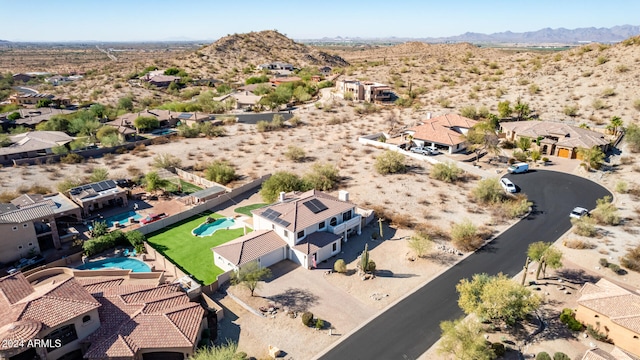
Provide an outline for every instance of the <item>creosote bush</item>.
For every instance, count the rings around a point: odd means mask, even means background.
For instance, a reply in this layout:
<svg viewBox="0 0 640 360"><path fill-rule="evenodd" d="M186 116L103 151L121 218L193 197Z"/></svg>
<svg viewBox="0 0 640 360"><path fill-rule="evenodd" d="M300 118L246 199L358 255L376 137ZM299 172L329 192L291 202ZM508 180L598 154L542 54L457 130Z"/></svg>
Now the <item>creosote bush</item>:
<svg viewBox="0 0 640 360"><path fill-rule="evenodd" d="M606 196L602 198L597 200L597 204L596 209L593 210L591 214L598 224L605 225L618 225L620 222L620 218L618 214L617 209L611 201L611 196Z"/></svg>
<svg viewBox="0 0 640 360"><path fill-rule="evenodd" d="M634 248L629 249L624 256L620 258L621 265L627 269L638 272L640 272L640 244Z"/></svg>
<svg viewBox="0 0 640 360"><path fill-rule="evenodd" d="M433 168L430 173L430 177L439 180L449 183L454 183L462 177L463 170L459 168L456 164L452 162L446 163L438 163L433 165Z"/></svg>
<svg viewBox="0 0 640 360"><path fill-rule="evenodd" d="M470 220L466 219L461 222L454 224L451 229L451 237L453 245L460 250L465 251L472 251L478 249L485 241L479 236L477 228Z"/></svg>
<svg viewBox="0 0 640 360"><path fill-rule="evenodd" d="M591 217L585 216L578 219L571 218L571 222L573 226L573 232L580 236L593 237L598 233L595 227L595 221Z"/></svg>
<svg viewBox="0 0 640 360"><path fill-rule="evenodd" d="M310 326L312 324L313 318L313 313L309 312L310 311L305 311L302 315L301 319L303 324L306 326Z"/></svg>
<svg viewBox="0 0 640 360"><path fill-rule="evenodd" d="M304 150L300 147L291 145L287 149L287 150L284 154L286 158L292 161L297 162L302 162L306 158L306 154Z"/></svg>
<svg viewBox="0 0 640 360"><path fill-rule="evenodd" d="M374 166L377 172L382 175L392 174L399 173L403 173L406 169L405 162L405 157L401 154L397 152L389 150L387 150L376 158Z"/></svg>
<svg viewBox="0 0 640 360"><path fill-rule="evenodd" d="M339 273L343 273L342 274L346 273L347 269L345 261L342 259L337 259L334 264L334 270Z"/></svg>

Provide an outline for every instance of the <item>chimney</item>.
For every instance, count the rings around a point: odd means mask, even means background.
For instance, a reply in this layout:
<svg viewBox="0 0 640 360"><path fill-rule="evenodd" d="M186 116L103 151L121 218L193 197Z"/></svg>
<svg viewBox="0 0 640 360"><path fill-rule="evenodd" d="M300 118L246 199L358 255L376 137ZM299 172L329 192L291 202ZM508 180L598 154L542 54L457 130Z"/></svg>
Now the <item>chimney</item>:
<svg viewBox="0 0 640 360"><path fill-rule="evenodd" d="M338 194L338 196L339 200L347 202L349 201L349 192L344 190L340 190Z"/></svg>
<svg viewBox="0 0 640 360"><path fill-rule="evenodd" d="M279 202L284 202L285 198L285 192L280 192L279 195Z"/></svg>

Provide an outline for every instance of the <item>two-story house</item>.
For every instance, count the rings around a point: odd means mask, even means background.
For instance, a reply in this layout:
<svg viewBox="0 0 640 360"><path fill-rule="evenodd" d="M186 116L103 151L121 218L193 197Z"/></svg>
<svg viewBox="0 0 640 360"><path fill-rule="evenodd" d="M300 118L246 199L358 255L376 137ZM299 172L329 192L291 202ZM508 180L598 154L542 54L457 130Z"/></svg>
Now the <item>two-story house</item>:
<svg viewBox="0 0 640 360"><path fill-rule="evenodd" d="M424 120L421 124L407 129L403 133L406 140L410 136L413 143L419 146L430 146L439 148L451 154L462 151L466 148L466 135L469 129L479 122L456 114L446 114L437 117Z"/></svg>
<svg viewBox="0 0 640 360"><path fill-rule="evenodd" d="M54 212L50 203L45 202L24 206L18 207L13 204L0 204L0 234L2 234L0 242L0 262L7 264L15 261L21 258L33 256L41 253L40 237L52 238L53 242L53 246L57 248L61 247L54 218ZM45 239L42 240L44 245Z"/></svg>
<svg viewBox="0 0 640 360"><path fill-rule="evenodd" d="M342 241L347 241L350 236L361 233L362 217L356 213L356 206L350 202L348 192L340 191L337 198L320 191L312 190L302 193L281 193L277 203L252 211L254 231L244 236L222 245L213 248L215 265L226 271L238 269L248 262L256 261L263 267L270 266L282 260L288 259L306 268L315 267L321 262L340 252Z"/></svg>
<svg viewBox="0 0 640 360"><path fill-rule="evenodd" d="M387 85L375 82L354 80L344 79L346 80L340 80L336 82L336 90L338 95L344 98L351 98L352 100L370 102L370 103L377 102L388 101L392 99L394 95L392 89Z"/></svg>

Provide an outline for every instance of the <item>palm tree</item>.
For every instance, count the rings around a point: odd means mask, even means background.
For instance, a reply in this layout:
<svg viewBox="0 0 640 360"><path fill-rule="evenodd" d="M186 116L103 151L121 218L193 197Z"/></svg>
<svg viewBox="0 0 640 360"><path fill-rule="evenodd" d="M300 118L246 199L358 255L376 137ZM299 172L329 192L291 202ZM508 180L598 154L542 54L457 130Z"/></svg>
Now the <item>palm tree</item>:
<svg viewBox="0 0 640 360"><path fill-rule="evenodd" d="M614 135L616 135L619 129L623 127L623 122L621 118L617 116L613 116L610 121L610 126L612 129Z"/></svg>

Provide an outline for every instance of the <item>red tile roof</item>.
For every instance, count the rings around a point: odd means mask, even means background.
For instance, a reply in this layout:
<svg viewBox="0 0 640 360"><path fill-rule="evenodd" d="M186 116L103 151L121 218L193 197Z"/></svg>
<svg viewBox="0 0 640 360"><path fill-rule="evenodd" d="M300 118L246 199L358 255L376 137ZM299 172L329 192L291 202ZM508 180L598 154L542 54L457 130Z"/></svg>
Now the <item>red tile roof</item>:
<svg viewBox="0 0 640 360"><path fill-rule="evenodd" d="M212 250L236 266L240 266L257 259L279 248L285 247L288 244L272 230L258 230L214 248Z"/></svg>
<svg viewBox="0 0 640 360"><path fill-rule="evenodd" d="M453 129L460 128L468 129L477 124L477 121L455 114L447 114L445 115L426 120L420 125L407 129L406 132L413 132L412 136L415 139L451 146L457 145L465 142L463 134Z"/></svg>
<svg viewBox="0 0 640 360"><path fill-rule="evenodd" d="M600 279L596 284L586 283L580 291L581 295L578 300L578 304L601 314L607 317L613 322L634 332L640 335L640 295L634 293L616 285L604 279Z"/></svg>

